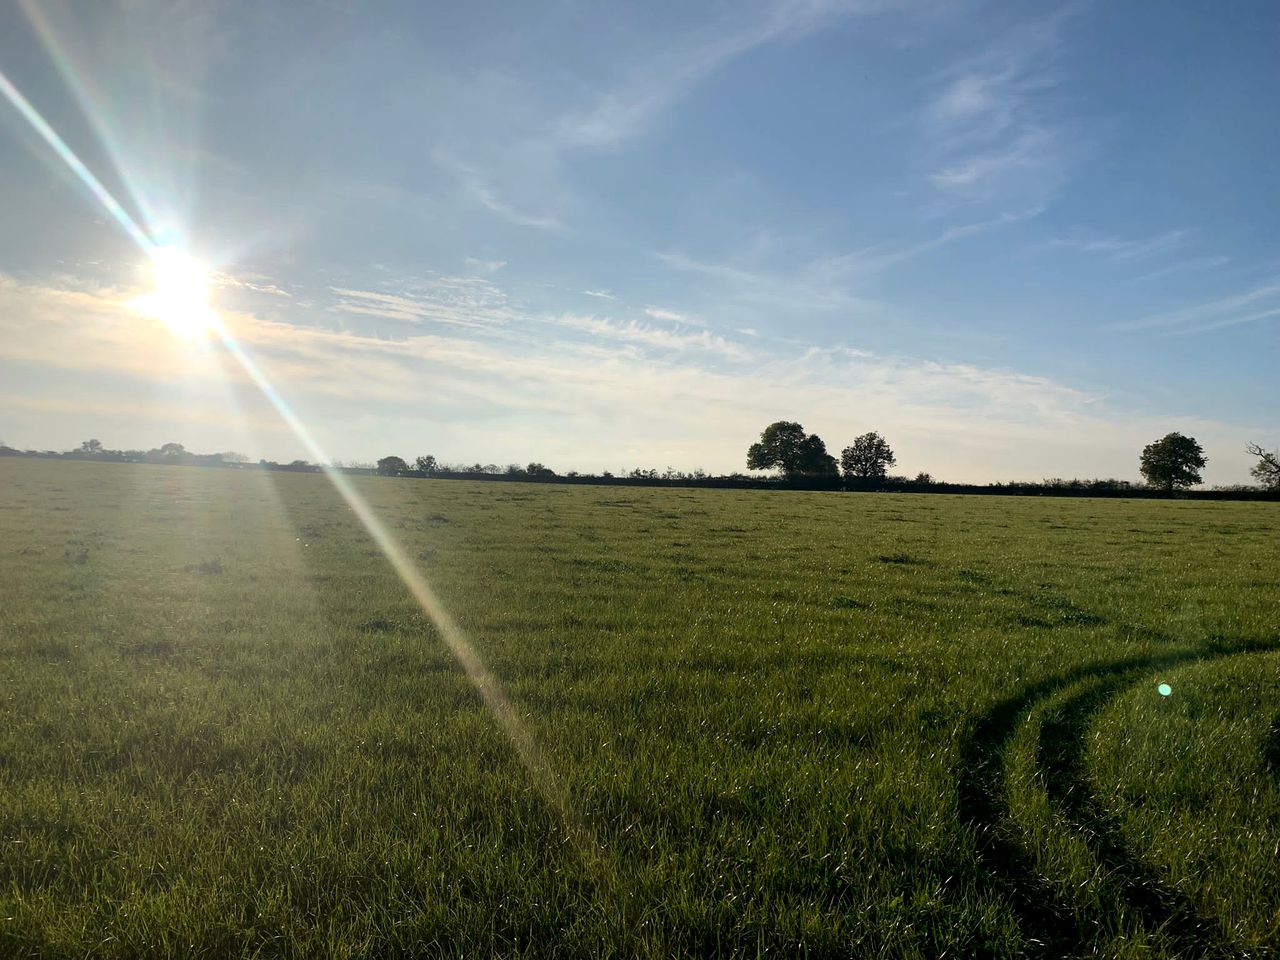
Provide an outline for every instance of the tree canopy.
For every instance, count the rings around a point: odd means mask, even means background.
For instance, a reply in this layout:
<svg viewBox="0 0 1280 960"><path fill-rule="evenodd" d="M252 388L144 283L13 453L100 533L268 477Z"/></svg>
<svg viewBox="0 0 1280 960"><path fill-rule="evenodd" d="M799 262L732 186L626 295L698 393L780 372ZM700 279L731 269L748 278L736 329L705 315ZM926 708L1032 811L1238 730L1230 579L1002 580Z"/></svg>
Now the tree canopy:
<svg viewBox="0 0 1280 960"><path fill-rule="evenodd" d="M409 466L403 458L394 455L379 459L376 466L378 474L385 476L398 476L408 471Z"/></svg>
<svg viewBox="0 0 1280 960"><path fill-rule="evenodd" d="M747 469L758 470L777 468L788 478L804 476L833 476L837 474L836 460L828 453L824 442L815 434L806 434L800 423L787 421L778 421L771 424L762 432L760 440L749 447L747 459Z"/></svg>
<svg viewBox="0 0 1280 960"><path fill-rule="evenodd" d="M845 478L882 478L886 476L888 468L896 464L896 457L885 439L876 432L872 431L857 437L852 445L844 448L841 458L841 466Z"/></svg>
<svg viewBox="0 0 1280 960"><path fill-rule="evenodd" d="M1280 490L1280 451L1266 451L1259 444L1249 443L1246 448L1248 453L1259 458L1257 463L1251 468L1250 473L1265 488L1271 490Z"/></svg>
<svg viewBox="0 0 1280 960"><path fill-rule="evenodd" d="M1161 487L1170 492L1176 487L1192 486L1202 482L1200 471L1208 462L1199 443L1195 439L1173 431L1160 439L1149 444L1143 449L1140 460L1140 470L1145 479L1154 486Z"/></svg>

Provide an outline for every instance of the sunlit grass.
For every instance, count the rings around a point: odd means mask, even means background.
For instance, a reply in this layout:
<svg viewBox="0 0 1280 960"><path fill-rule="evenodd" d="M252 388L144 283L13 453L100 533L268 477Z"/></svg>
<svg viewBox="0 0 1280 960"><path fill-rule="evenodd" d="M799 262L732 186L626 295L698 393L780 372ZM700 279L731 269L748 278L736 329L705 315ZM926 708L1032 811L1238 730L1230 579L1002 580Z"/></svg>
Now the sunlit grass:
<svg viewBox="0 0 1280 960"><path fill-rule="evenodd" d="M1101 719L1090 771L1101 799L1115 815L1126 842L1145 853L1154 871L1178 888L1206 914L1220 918L1233 940L1258 955L1280 948L1280 654L1248 655L1185 667L1175 674L1176 696L1164 701L1136 688L1115 701Z"/></svg>
<svg viewBox="0 0 1280 960"><path fill-rule="evenodd" d="M669 955L952 956L1046 954L1035 898L1081 924L1067 928L1079 953L1173 955L1187 944L1152 905L1131 905L1124 869L1081 820L1113 817L1118 849L1189 900L1223 949L1264 943L1274 912L1260 860L1280 838L1265 726L1280 712L1275 655L1226 651L1279 640L1280 515L1268 504L970 498L673 490L368 479L359 485L500 678L561 779L598 849L587 856L540 793L443 644L337 494L319 475L10 460L0 463L0 955ZM1206 703L1246 731L1224 741L1195 705ZM1185 781L1211 804L1188 812L1177 793ZM1218 737L1211 784L1195 761ZM1073 783L1097 810L1062 800Z"/></svg>

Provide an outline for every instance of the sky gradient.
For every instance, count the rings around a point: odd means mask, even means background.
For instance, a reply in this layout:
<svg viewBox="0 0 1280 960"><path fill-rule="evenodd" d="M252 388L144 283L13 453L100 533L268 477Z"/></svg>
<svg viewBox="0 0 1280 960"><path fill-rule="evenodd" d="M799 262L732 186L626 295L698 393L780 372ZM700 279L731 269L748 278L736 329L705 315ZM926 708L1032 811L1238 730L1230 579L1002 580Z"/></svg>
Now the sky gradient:
<svg viewBox="0 0 1280 960"><path fill-rule="evenodd" d="M1136 479L1141 446L1174 429L1198 437L1210 460L1207 483L1249 482L1246 441L1280 447L1280 404L1275 391L1280 293L1280 112L1280 14L1273 3L1068 4L787 2L666 4L170 3L112 2L0 6L0 70L151 237L184 246L216 269L215 302L227 324L331 455L347 461L431 453L448 462L543 462L559 471L666 467L744 470L746 448L773 419L798 419L836 452L867 429L883 432L898 454L898 472L964 481L1110 476ZM145 254L7 99L0 106L0 440L19 447L66 449L91 436L114 448L153 447L167 441L285 461L304 448L219 345L178 340L133 305L148 286Z"/></svg>

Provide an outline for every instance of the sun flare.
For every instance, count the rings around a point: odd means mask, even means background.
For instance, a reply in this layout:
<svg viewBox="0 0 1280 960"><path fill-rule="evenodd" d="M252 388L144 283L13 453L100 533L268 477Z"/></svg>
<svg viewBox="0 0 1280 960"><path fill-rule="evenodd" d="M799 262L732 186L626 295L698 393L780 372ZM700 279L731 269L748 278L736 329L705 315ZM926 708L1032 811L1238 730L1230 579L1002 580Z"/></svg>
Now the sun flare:
<svg viewBox="0 0 1280 960"><path fill-rule="evenodd" d="M181 250L163 246L154 253L151 266L154 286L153 291L135 301L136 307L145 315L163 322L174 335L186 339L202 339L208 332L213 322L213 311L209 302L209 272L205 266Z"/></svg>

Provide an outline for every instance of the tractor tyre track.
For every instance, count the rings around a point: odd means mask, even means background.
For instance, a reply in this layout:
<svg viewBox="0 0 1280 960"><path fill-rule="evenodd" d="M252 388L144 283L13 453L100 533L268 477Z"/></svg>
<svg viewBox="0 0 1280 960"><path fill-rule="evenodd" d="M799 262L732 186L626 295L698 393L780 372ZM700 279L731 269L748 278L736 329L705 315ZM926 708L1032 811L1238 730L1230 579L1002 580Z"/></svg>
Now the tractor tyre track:
<svg viewBox="0 0 1280 960"><path fill-rule="evenodd" d="M1034 954L1049 957L1073 956L1088 948L1091 929L1071 906L1063 902L1034 859L1007 828L1012 818L1004 793L1006 752L1012 739L1033 709L1073 685L1095 680L1062 704L1043 730L1037 748L1037 767L1043 775L1050 801L1074 827L1100 861L1113 871L1117 899L1154 929L1159 929L1176 942L1181 956L1208 958L1235 954L1215 933L1213 924L1198 916L1186 898L1162 885L1124 845L1115 823L1093 798L1084 775L1084 734L1092 718L1121 690L1152 671L1244 654L1280 650L1280 640L1218 643L1196 649L1088 663L1038 681L1001 700L975 721L962 747L958 786L959 818L972 829L980 862L987 870L993 890L1010 905ZM1266 761L1277 769L1270 752L1280 753L1274 735L1268 740Z"/></svg>

